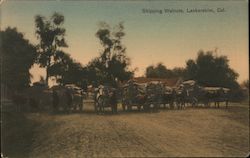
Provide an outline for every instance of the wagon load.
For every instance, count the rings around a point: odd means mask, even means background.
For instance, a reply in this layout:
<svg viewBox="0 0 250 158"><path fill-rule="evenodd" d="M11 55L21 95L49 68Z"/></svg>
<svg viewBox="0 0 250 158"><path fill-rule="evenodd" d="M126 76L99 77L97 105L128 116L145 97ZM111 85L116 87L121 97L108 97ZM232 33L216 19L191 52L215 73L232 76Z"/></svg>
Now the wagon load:
<svg viewBox="0 0 250 158"><path fill-rule="evenodd" d="M171 94L173 92L173 88L170 87L165 85L164 88L164 93L167 94Z"/></svg>
<svg viewBox="0 0 250 158"><path fill-rule="evenodd" d="M198 83L196 81L192 80L188 80L183 82L176 88L176 103L178 107L179 108L183 108L187 105L189 104L193 106L198 106L199 100L203 94L202 93L202 87L198 85ZM202 100L204 100L203 98Z"/></svg>
<svg viewBox="0 0 250 158"><path fill-rule="evenodd" d="M146 93L148 97L147 96L146 107L148 109L159 109L157 108L161 106L160 105L164 104L166 97L165 99L165 94L170 93L171 93L171 88L164 85L162 82L158 81L152 81L148 83L146 89Z"/></svg>
<svg viewBox="0 0 250 158"><path fill-rule="evenodd" d="M132 107L135 106L136 106L139 111L144 104L146 99L146 84L144 83L137 83L134 81L130 80L129 82L124 85L123 84L122 91L122 102L123 110L132 110Z"/></svg>
<svg viewBox="0 0 250 158"><path fill-rule="evenodd" d="M174 89L166 85L164 85L163 90L163 94L161 94L161 98L160 107L162 104L165 109L167 106L171 109L174 108L175 94L175 93Z"/></svg>
<svg viewBox="0 0 250 158"><path fill-rule="evenodd" d="M190 91L194 91L198 86L197 82L193 80L188 80L183 82L176 88L177 93L178 92L180 92L184 90Z"/></svg>
<svg viewBox="0 0 250 158"><path fill-rule="evenodd" d="M228 101L230 89L222 87L203 87L198 85L196 81L192 80L182 82L176 89L177 93L177 100L180 100L184 103L182 104L191 103L193 107L194 106L199 106L197 105L201 103L205 106L209 106L213 101L218 108L220 102L225 102L227 106L228 102Z"/></svg>
<svg viewBox="0 0 250 158"><path fill-rule="evenodd" d="M82 111L83 109L83 102L84 94L83 90L79 87L73 84L68 84L64 86L69 89L71 93L73 98L72 101L72 108L73 106L74 110L77 110L78 107L78 110Z"/></svg>
<svg viewBox="0 0 250 158"><path fill-rule="evenodd" d="M83 108L83 97L81 88L78 87L74 85L67 85L63 86L61 85L57 85L50 88L53 93L54 105L53 104L54 110L59 110L63 109L65 111L69 111L73 109L74 110L82 110Z"/></svg>

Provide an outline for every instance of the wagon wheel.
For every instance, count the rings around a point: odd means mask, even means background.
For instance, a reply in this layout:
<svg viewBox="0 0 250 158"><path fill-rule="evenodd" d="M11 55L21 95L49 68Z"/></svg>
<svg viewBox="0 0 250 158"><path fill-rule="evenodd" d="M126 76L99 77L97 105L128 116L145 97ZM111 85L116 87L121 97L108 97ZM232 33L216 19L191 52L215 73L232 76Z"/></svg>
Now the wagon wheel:
<svg viewBox="0 0 250 158"><path fill-rule="evenodd" d="M123 111L126 111L126 106L127 104L125 100L122 100L122 105Z"/></svg>
<svg viewBox="0 0 250 158"><path fill-rule="evenodd" d="M154 104L153 110L157 112L159 110L160 104L159 102L154 102L153 106Z"/></svg>
<svg viewBox="0 0 250 158"><path fill-rule="evenodd" d="M141 105L137 105L138 112L139 111L141 110Z"/></svg>
<svg viewBox="0 0 250 158"><path fill-rule="evenodd" d="M126 105L123 103L122 105L123 111L126 111Z"/></svg>
<svg viewBox="0 0 250 158"><path fill-rule="evenodd" d="M82 100L81 103L79 105L79 111L83 112L81 111L83 111L83 107L84 105Z"/></svg>
<svg viewBox="0 0 250 158"><path fill-rule="evenodd" d="M229 100L226 98L225 102L226 106L226 108L228 108Z"/></svg>
<svg viewBox="0 0 250 158"><path fill-rule="evenodd" d="M143 109L144 111L148 111L149 109L149 105L151 104L146 103L144 104L143 105Z"/></svg>
<svg viewBox="0 0 250 158"><path fill-rule="evenodd" d="M174 109L174 102L172 101L168 104L170 105L170 109Z"/></svg>
<svg viewBox="0 0 250 158"><path fill-rule="evenodd" d="M98 105L97 101L96 100L94 103L94 109L97 114L98 111L97 107Z"/></svg>
<svg viewBox="0 0 250 158"><path fill-rule="evenodd" d="M132 111L132 105L130 104L128 105L127 106L127 111Z"/></svg>

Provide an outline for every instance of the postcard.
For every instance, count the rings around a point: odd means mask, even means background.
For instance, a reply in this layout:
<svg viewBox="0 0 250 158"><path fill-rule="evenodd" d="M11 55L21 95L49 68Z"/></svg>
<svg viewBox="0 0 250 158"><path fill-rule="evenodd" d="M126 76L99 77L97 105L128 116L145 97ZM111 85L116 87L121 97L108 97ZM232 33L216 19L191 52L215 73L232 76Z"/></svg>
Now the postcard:
<svg viewBox="0 0 250 158"><path fill-rule="evenodd" d="M248 17L249 5L247 0L154 0L44 0L0 0L0 32L1 106L1 158L40 158L51 157L56 158L109 157L249 157L249 24Z"/></svg>

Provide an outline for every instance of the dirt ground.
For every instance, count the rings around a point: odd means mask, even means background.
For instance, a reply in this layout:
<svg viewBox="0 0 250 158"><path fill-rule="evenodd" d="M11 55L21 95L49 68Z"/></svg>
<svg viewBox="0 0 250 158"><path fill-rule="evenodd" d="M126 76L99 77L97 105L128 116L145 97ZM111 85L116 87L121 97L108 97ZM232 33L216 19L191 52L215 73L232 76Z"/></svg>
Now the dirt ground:
<svg viewBox="0 0 250 158"><path fill-rule="evenodd" d="M85 103L83 113L59 114L33 113L25 114L25 118L16 120L18 125L15 126L16 130L9 124L3 126L3 135L5 139L1 142L6 156L11 157L52 158L60 157L64 158L93 157L182 157L201 157L226 157L230 156L235 157L246 157L249 152L249 104L231 104L228 109L222 108L218 109L214 108L189 108L182 110L166 110L162 109L157 112L150 113L133 111L134 112L121 112L121 108L118 114L113 115L108 112L102 115L94 114L92 103ZM3 115L5 120L11 117Z"/></svg>

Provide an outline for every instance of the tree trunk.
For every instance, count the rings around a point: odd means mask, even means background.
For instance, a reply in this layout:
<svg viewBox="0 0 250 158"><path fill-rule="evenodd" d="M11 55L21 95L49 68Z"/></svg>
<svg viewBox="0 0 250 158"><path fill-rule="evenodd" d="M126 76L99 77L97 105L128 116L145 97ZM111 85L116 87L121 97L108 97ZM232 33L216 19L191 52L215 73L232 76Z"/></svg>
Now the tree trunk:
<svg viewBox="0 0 250 158"><path fill-rule="evenodd" d="M50 57L49 56L48 64L46 68L46 86L49 86L48 82L49 78L49 69L51 65Z"/></svg>
<svg viewBox="0 0 250 158"><path fill-rule="evenodd" d="M46 86L48 86L48 78L49 80L48 71L48 66L46 69Z"/></svg>

